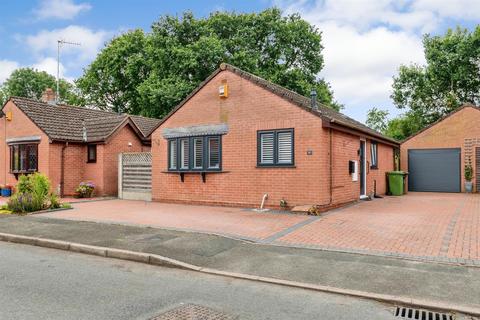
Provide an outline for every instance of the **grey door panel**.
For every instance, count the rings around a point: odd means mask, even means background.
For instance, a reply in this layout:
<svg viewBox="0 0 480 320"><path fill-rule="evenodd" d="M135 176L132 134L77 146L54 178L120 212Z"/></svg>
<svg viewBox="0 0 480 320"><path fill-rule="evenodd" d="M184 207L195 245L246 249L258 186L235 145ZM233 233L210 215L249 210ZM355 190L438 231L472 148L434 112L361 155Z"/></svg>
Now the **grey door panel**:
<svg viewBox="0 0 480 320"><path fill-rule="evenodd" d="M408 150L408 164L409 170L408 187L410 191L437 192L461 192L461 177L460 162L461 148L453 148L451 149L414 149Z"/></svg>

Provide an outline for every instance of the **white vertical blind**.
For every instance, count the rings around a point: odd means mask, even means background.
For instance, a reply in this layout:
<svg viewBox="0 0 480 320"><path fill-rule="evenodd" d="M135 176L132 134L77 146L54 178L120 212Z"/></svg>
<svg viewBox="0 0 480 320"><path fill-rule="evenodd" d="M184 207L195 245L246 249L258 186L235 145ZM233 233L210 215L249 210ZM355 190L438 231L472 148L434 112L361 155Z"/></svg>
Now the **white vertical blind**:
<svg viewBox="0 0 480 320"><path fill-rule="evenodd" d="M261 164L274 164L274 134L273 132L271 133L262 133L260 136L260 145L261 143L260 150L261 154L260 155L260 160Z"/></svg>
<svg viewBox="0 0 480 320"><path fill-rule="evenodd" d="M289 164L293 163L293 156L292 151L293 137L292 132L288 131L290 132L278 132L277 134L278 158L278 163L281 164Z"/></svg>
<svg viewBox="0 0 480 320"><path fill-rule="evenodd" d="M180 142L180 161L181 169L188 169L189 167L189 140L187 139L181 139Z"/></svg>
<svg viewBox="0 0 480 320"><path fill-rule="evenodd" d="M208 167L211 169L215 169L220 167L220 142L218 137L213 137L215 138L209 138L208 141L209 158Z"/></svg>
<svg viewBox="0 0 480 320"><path fill-rule="evenodd" d="M171 140L170 142L169 140L170 154L170 159L169 168L172 169L176 169L177 165L177 155L176 150L177 152L176 144L176 140Z"/></svg>
<svg viewBox="0 0 480 320"><path fill-rule="evenodd" d="M194 168L197 169L202 169L203 167L203 138L196 138L192 141L194 141L194 146L193 144L194 150Z"/></svg>

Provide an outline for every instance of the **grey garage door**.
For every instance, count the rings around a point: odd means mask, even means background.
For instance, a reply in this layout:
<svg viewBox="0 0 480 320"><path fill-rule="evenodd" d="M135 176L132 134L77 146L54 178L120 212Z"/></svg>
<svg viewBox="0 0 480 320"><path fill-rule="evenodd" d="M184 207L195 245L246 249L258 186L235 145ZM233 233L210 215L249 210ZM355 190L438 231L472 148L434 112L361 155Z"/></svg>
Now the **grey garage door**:
<svg viewBox="0 0 480 320"><path fill-rule="evenodd" d="M460 171L460 149L417 149L408 151L408 164L409 170L408 187L410 191L437 192L460 192L461 188Z"/></svg>

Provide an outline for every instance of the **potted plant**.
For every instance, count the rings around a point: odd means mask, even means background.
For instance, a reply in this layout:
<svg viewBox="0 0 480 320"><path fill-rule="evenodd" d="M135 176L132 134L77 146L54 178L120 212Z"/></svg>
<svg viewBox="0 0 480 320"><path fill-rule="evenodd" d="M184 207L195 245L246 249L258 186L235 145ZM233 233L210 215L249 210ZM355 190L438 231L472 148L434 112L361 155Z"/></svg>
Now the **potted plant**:
<svg viewBox="0 0 480 320"><path fill-rule="evenodd" d="M93 196L95 188L95 185L91 182L81 182L79 186L77 187L76 192L78 198L90 198Z"/></svg>
<svg viewBox="0 0 480 320"><path fill-rule="evenodd" d="M473 175L473 167L470 165L466 165L464 169L465 186L465 190L467 193L471 193L473 190L473 185L472 181Z"/></svg>

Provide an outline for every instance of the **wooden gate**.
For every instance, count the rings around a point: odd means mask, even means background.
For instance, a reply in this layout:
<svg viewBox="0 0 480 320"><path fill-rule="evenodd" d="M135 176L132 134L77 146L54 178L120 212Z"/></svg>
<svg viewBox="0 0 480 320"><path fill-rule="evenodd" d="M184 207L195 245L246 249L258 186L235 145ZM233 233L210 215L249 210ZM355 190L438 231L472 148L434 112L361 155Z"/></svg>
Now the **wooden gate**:
<svg viewBox="0 0 480 320"><path fill-rule="evenodd" d="M150 152L140 152L138 153L125 153L119 154L119 165L118 182L119 198L123 199L151 201L151 175L152 157Z"/></svg>

